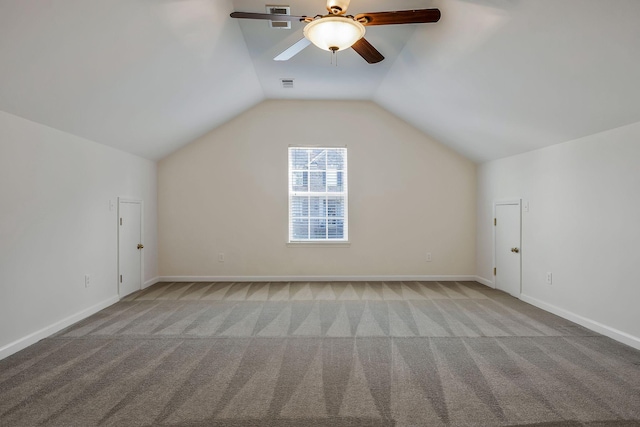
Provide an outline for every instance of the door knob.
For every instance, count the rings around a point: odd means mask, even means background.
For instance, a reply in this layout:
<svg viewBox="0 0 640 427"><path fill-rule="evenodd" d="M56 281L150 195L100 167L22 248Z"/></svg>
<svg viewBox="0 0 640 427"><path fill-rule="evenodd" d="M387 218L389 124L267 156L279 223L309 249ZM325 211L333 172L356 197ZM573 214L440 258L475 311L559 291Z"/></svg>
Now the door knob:
<svg viewBox="0 0 640 427"><path fill-rule="evenodd" d="M518 253L519 253L519 248L515 247L513 248L511 248L511 252Z"/></svg>
<svg viewBox="0 0 640 427"><path fill-rule="evenodd" d="M139 250L143 248L144 248L143 244L138 244L137 246L137 250L138 248Z"/></svg>

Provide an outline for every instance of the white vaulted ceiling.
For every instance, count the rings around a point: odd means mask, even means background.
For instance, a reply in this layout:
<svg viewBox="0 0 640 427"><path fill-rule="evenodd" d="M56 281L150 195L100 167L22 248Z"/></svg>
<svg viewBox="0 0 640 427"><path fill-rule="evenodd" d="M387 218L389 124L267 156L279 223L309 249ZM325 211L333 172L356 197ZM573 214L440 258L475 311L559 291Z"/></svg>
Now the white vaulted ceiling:
<svg viewBox="0 0 640 427"><path fill-rule="evenodd" d="M231 19L230 11L264 12L265 4L289 4L293 15L323 14L325 0L297 0L269 2L250 0L44 0L40 1L0 0L0 110L151 159L159 159L267 98L371 100L445 144L476 161L496 159L640 121L640 87L636 80L640 73L640 2L633 0L352 0L348 13L439 7L443 17L437 24L368 27L366 37L386 58L381 64L369 65L352 51L338 52L338 67L330 65L331 54L311 46L287 62L275 62L271 59L302 37L302 24L294 22L291 30L270 29L265 21ZM280 78L294 78L295 89L281 89Z"/></svg>
<svg viewBox="0 0 640 427"><path fill-rule="evenodd" d="M195 139L262 100L263 94L237 22L228 16L234 9L228 1L195 0L0 0L0 109L55 128L152 159L158 159Z"/></svg>

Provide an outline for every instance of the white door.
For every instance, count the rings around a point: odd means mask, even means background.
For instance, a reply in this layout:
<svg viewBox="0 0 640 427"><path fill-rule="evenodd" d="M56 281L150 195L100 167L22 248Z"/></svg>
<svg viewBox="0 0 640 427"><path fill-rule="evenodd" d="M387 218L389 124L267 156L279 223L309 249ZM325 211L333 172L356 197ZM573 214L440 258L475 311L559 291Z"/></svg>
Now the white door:
<svg viewBox="0 0 640 427"><path fill-rule="evenodd" d="M495 245L495 288L504 291L515 297L519 298L521 291L521 214L520 201L515 202L497 202L495 205L494 227Z"/></svg>
<svg viewBox="0 0 640 427"><path fill-rule="evenodd" d="M121 298L131 293L141 289L142 281L142 253L143 249L142 230L142 201L119 199L119 236L118 240L119 244L119 272L118 280L119 284L118 291Z"/></svg>

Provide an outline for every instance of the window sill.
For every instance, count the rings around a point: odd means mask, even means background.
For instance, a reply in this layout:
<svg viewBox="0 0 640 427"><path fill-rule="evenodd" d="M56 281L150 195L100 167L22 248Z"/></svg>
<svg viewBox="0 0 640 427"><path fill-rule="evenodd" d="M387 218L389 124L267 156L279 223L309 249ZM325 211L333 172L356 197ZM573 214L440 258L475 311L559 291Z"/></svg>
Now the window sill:
<svg viewBox="0 0 640 427"><path fill-rule="evenodd" d="M321 241L316 242L306 241L301 242L290 242L286 243L286 247L340 247L344 248L346 247L350 247L350 241L331 242Z"/></svg>

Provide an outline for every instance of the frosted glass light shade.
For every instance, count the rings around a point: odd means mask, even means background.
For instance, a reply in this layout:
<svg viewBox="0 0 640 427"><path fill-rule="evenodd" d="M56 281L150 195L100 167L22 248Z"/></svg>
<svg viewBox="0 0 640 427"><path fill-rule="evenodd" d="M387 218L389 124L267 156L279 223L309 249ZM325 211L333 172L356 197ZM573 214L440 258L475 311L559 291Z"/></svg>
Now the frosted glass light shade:
<svg viewBox="0 0 640 427"><path fill-rule="evenodd" d="M357 41L363 37L365 33L365 27L360 23L350 18L339 16L327 16L315 20L307 24L303 30L304 36L319 48L329 51L333 51L342 50L350 47Z"/></svg>

